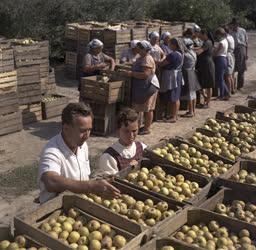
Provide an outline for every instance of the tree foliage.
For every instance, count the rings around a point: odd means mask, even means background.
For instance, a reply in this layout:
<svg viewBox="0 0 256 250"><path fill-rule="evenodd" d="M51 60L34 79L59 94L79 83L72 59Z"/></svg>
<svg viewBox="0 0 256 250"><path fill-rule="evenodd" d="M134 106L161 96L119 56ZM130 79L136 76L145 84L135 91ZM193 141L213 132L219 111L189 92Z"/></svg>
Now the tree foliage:
<svg viewBox="0 0 256 250"><path fill-rule="evenodd" d="M71 22L80 22L89 20L102 21L110 21L139 20L147 18L154 18L173 21L190 21L195 22L207 28L213 28L230 20L234 12L240 14L244 17L249 14L249 9L255 8L256 0L181 0L143 0L139 1L135 0L43 0L0 0L0 34L10 38L14 38L31 37L35 39L49 39L51 46L51 57L55 57L60 58L63 54L63 47L65 24ZM238 13L241 9L243 11Z"/></svg>

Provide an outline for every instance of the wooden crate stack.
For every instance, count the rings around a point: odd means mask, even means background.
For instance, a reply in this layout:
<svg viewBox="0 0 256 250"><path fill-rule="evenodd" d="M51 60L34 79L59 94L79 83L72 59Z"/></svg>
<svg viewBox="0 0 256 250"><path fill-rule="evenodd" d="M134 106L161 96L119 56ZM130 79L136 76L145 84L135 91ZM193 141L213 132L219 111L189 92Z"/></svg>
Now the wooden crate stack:
<svg viewBox="0 0 256 250"><path fill-rule="evenodd" d="M24 45L20 41L17 43L13 43L15 64L17 72L18 88L17 86L20 109L22 113L22 121L24 125L38 121L42 119L41 104L41 92L40 69L41 58L40 51L40 45L36 43Z"/></svg>
<svg viewBox="0 0 256 250"><path fill-rule="evenodd" d="M16 132L22 129L21 115L19 111L18 99L17 94L17 73L14 69L13 50L10 46L10 43L5 41L6 42L0 43L0 135L3 135L11 133Z"/></svg>
<svg viewBox="0 0 256 250"><path fill-rule="evenodd" d="M40 51L40 56L41 60L40 65L40 77L41 89L41 93L44 94L46 93L46 86L49 80L49 41L45 40L46 41L39 41L38 43Z"/></svg>
<svg viewBox="0 0 256 250"><path fill-rule="evenodd" d="M117 80L114 78L110 77L108 82L102 82L102 76L93 76L91 77L87 77L81 78L81 86L80 97L83 101L91 106L94 116L94 121L93 132L94 134L106 136L113 133L115 131L116 119L115 121L117 107L116 104L118 102L122 102L124 94L124 82L121 80Z"/></svg>

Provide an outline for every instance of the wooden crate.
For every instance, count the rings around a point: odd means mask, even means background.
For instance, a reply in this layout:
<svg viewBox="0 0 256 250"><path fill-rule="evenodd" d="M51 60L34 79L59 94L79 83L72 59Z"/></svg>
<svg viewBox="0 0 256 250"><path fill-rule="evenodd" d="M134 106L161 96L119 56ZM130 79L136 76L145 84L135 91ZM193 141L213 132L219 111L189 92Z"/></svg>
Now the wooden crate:
<svg viewBox="0 0 256 250"><path fill-rule="evenodd" d="M40 82L38 83L34 83L18 86L17 90L18 92L18 96L19 104L21 105L30 103L35 102L40 102L41 100L41 86Z"/></svg>
<svg viewBox="0 0 256 250"><path fill-rule="evenodd" d="M18 98L17 93L13 92L14 93L0 94L0 115L5 115L10 113L17 112L19 109Z"/></svg>
<svg viewBox="0 0 256 250"><path fill-rule="evenodd" d="M40 69L40 78L44 78L48 76L49 72L49 59L47 58L43 58L42 60L41 58Z"/></svg>
<svg viewBox="0 0 256 250"><path fill-rule="evenodd" d="M189 147L193 147L197 150L206 155L210 158L208 159L211 160L215 162L220 160L224 162L225 164L229 164L233 165L233 162L217 155L207 150L201 148L183 140L182 138L176 138L165 139L155 145L152 146L145 149L145 156L151 160L154 164L161 164L159 163L171 165L181 168L183 168L189 171L193 171L191 170L186 168L181 165L163 158L152 151L157 148L162 148L166 146L169 142L173 144L174 146L178 146L183 143L185 143L189 145ZM225 178L231 172L233 168L230 168L227 172L219 176ZM196 173L200 176L202 174ZM215 177L210 177L213 178Z"/></svg>
<svg viewBox="0 0 256 250"><path fill-rule="evenodd" d="M42 119L42 111L41 104L40 102L38 103L34 103L23 105L22 104L19 108L22 115L22 121L23 125L25 125L39 121L43 120Z"/></svg>
<svg viewBox="0 0 256 250"><path fill-rule="evenodd" d="M63 243L59 240L51 238L50 236L38 228L41 223L49 219L60 215L63 211L66 212L73 207L77 208L83 216L85 216L87 220L95 219L102 223L106 223L110 225L117 233L122 235L127 238L128 243L121 249L124 250L132 249L137 250L148 238L151 232L148 230L138 234L135 228L129 226L131 225L123 222L125 221L109 211L105 211L105 213L102 213L102 210L99 206L95 207L95 205L80 198L76 196L66 195L64 196L60 196L38 207L35 211L31 211L18 215L14 219L14 225L17 230L21 230L29 236L36 239L48 247L55 249L69 250L71 248Z"/></svg>
<svg viewBox="0 0 256 250"><path fill-rule="evenodd" d="M171 31L171 35L174 37L181 37L183 33L183 23L172 23L170 33Z"/></svg>
<svg viewBox="0 0 256 250"><path fill-rule="evenodd" d="M173 166L169 165L161 164L157 164L158 167L159 165L166 173L166 174L175 176L179 174L181 174L186 178L184 179L189 180L192 182L197 182L202 190L197 193L195 197L189 199L184 201L185 203L189 204L193 204L193 205L201 203L205 200L208 194L211 187L212 182L207 178L180 168L177 168ZM150 190L146 190L139 186L132 183L126 181L125 179L128 175L129 173L140 170L143 166L144 167L150 170L151 169L156 165L149 160L142 160L137 166L133 167L131 166L121 171L116 175L117 181L118 181L124 184L132 187L135 189L140 190L151 195L155 197L158 197L166 201L171 201L175 200L169 197L159 193L154 192ZM182 202L178 205L182 206Z"/></svg>
<svg viewBox="0 0 256 250"><path fill-rule="evenodd" d="M256 100L252 99L253 100L248 100L248 107L251 108L256 109Z"/></svg>
<svg viewBox="0 0 256 250"><path fill-rule="evenodd" d="M81 80L81 88L80 95L85 98L91 99L92 100L110 104L112 103L121 102L123 99L123 90L124 82L120 80L117 81L110 79L108 83L100 82L99 80L103 77L101 76L93 76L89 77L82 77Z"/></svg>
<svg viewBox="0 0 256 250"><path fill-rule="evenodd" d="M114 79L120 80L124 82L124 88L123 93L124 91L122 104L125 106L130 107L132 104L132 94L131 90L132 86L132 81L131 77L124 76L119 70L125 69L127 70L131 70L131 65L126 65L121 64L123 65L116 65L116 70L118 70L111 73L111 74Z"/></svg>
<svg viewBox="0 0 256 250"><path fill-rule="evenodd" d="M42 107L42 117L44 120L47 119L61 115L63 110L68 103L69 101L67 97L59 95L51 95L49 96L44 96L41 103ZM56 98L58 99L48 100L46 99L51 97Z"/></svg>
<svg viewBox="0 0 256 250"><path fill-rule="evenodd" d="M96 135L99 135L106 136L114 133L116 129L116 104L107 104L99 102L89 99L83 99L86 104L90 105L91 108L94 116L94 119L92 133Z"/></svg>
<svg viewBox="0 0 256 250"><path fill-rule="evenodd" d="M92 28L90 32L90 36L91 40L93 39L97 39L103 42L104 40L104 28Z"/></svg>
<svg viewBox="0 0 256 250"><path fill-rule="evenodd" d="M234 165L231 172L229 172L227 176L224 177L226 178L218 178L216 182L216 185L219 186L223 186L234 189L244 189L249 191L256 191L256 185L252 185L245 183L236 182L236 181L230 179L233 175L238 173L241 169L244 169L248 171L256 174L256 161L245 160L241 160Z"/></svg>
<svg viewBox="0 0 256 250"><path fill-rule="evenodd" d="M65 54L65 64L70 65L77 65L77 53L68 51L66 51Z"/></svg>
<svg viewBox="0 0 256 250"><path fill-rule="evenodd" d="M133 197L136 201L146 201L147 199L151 199L154 203L155 204L164 200L164 199L159 198L136 189L115 181L111 182L111 184L120 190L122 194L126 194ZM112 212L112 210L107 208L102 205L92 203L95 204L95 208L96 210L98 205L102 208L102 212L104 215L105 211L107 211L114 214L118 217L124 221L124 223L127 223L127 227L129 224L129 228L134 228L137 233L138 233L142 232L151 227L139 225L139 224L134 222L129 219L123 218L122 215ZM175 215L181 212L182 209L186 209L189 207L187 204L175 201L171 201L170 200L166 201L168 204L169 210L173 210L175 211ZM165 226L166 228L169 224L169 221L172 217L169 217L159 222L154 226L152 227L151 228L154 233L156 227L160 230L165 230ZM86 201L90 203L92 202L86 200Z"/></svg>
<svg viewBox="0 0 256 250"><path fill-rule="evenodd" d="M113 46L115 44L129 43L131 40L131 30L129 29L125 29L127 30L104 30L103 35L104 39L103 40L104 46L109 47L109 46Z"/></svg>
<svg viewBox="0 0 256 250"><path fill-rule="evenodd" d="M13 49L11 48L1 49L1 44L0 46L0 73L14 71L14 60Z"/></svg>
<svg viewBox="0 0 256 250"><path fill-rule="evenodd" d="M149 34L152 32L156 31L156 32L160 33L160 25L152 25L154 26L151 25L147 27L147 34L146 38L149 38Z"/></svg>
<svg viewBox="0 0 256 250"><path fill-rule="evenodd" d="M222 189L199 206L199 207L203 209L212 211L218 214L221 214L214 211L216 206L218 203L222 203L226 205L231 205L234 200L240 200L246 203L249 203L256 204L256 200L255 193L254 191L250 191L242 188L235 188L231 189L223 188ZM240 219L235 218L232 219L240 221L238 220ZM248 222L242 221L249 224L251 224Z"/></svg>
<svg viewBox="0 0 256 250"><path fill-rule="evenodd" d="M69 24L66 24L65 29L65 38L73 40L78 40L78 27L77 23L73 23Z"/></svg>
<svg viewBox="0 0 256 250"><path fill-rule="evenodd" d="M147 36L147 30L146 26L144 27L133 27L131 30L131 40L138 40L143 41L141 40L146 40Z"/></svg>
<svg viewBox="0 0 256 250"><path fill-rule="evenodd" d="M195 146L199 147L200 148L204 149L204 148L199 146L195 144L189 140L194 134L196 132L198 132L206 136L211 137L216 137L216 133L212 131L202 128L196 128L196 130L192 131L191 131L187 133L183 136L181 137L188 142L189 142ZM239 157L237 157L235 161L232 160L222 155L218 155L222 158L226 160L229 160L233 162L234 165L236 161L237 161ZM228 144L230 142L232 142L227 140ZM206 150L208 150L207 148Z"/></svg>
<svg viewBox="0 0 256 250"><path fill-rule="evenodd" d="M2 115L0 117L0 135L3 135L13 133L22 130L22 123L21 118L21 114L18 110L18 112L8 113L10 114Z"/></svg>
<svg viewBox="0 0 256 250"><path fill-rule="evenodd" d="M0 94L10 93L18 91L17 90L17 73L16 71L12 71L10 72L0 73Z"/></svg>
<svg viewBox="0 0 256 250"><path fill-rule="evenodd" d="M171 30L172 32L173 28L171 24L168 25L161 25L160 30L160 34L163 34L165 32L170 32L171 33L171 37L172 35Z"/></svg>
<svg viewBox="0 0 256 250"><path fill-rule="evenodd" d="M64 40L64 48L66 51L77 52L78 48L78 42L79 42L78 40L74 40L66 38Z"/></svg>
<svg viewBox="0 0 256 250"><path fill-rule="evenodd" d="M24 45L20 45L14 44L13 47L14 53L15 67L17 68L22 67L39 64L41 63L40 51L40 47L38 44Z"/></svg>
<svg viewBox="0 0 256 250"><path fill-rule="evenodd" d="M79 25L78 32L78 39L79 43L86 44L86 45L90 42L91 38L90 33L90 26L82 25L80 27Z"/></svg>
<svg viewBox="0 0 256 250"><path fill-rule="evenodd" d="M198 225L199 223L203 223L207 224L211 221L214 220L218 222L220 226L222 226L226 227L229 231L234 233L238 235L239 233L242 229L247 229L250 233L252 241L256 239L256 226L240 221L234 220L228 217L223 216L203 209L199 209L195 208L196 209L191 209L185 210L180 213L175 217L173 217L170 223L170 225L167 229L164 236L163 237L171 236L172 237L176 232L180 230L182 226L186 224L186 225L190 226L194 225ZM180 242L182 241L176 240ZM198 248L201 249L203 248Z"/></svg>
<svg viewBox="0 0 256 250"><path fill-rule="evenodd" d="M45 41L39 41L37 44L39 45L40 51L40 57L43 58L50 60L49 59L49 41L47 40L43 40Z"/></svg>
<svg viewBox="0 0 256 250"><path fill-rule="evenodd" d="M17 84L18 86L27 85L34 83L40 84L40 66L39 64L37 65L33 65L25 67L18 68L17 71Z"/></svg>
<svg viewBox="0 0 256 250"><path fill-rule="evenodd" d="M44 94L45 94L47 89L46 88L47 85L49 80L49 77L43 77L45 78L40 78L40 87L42 96Z"/></svg>
<svg viewBox="0 0 256 250"><path fill-rule="evenodd" d="M119 44L109 47L104 47L104 53L113 58L117 61L119 61L120 58L123 51L124 50L128 49L129 47L129 43L124 43L126 44Z"/></svg>
<svg viewBox="0 0 256 250"><path fill-rule="evenodd" d="M189 22L184 22L183 26L183 30L186 30L190 28L192 29L194 27L195 23Z"/></svg>
<svg viewBox="0 0 256 250"><path fill-rule="evenodd" d="M46 94L54 94L56 91L56 87L55 72L54 68L51 68L49 73L47 85L46 83Z"/></svg>
<svg viewBox="0 0 256 250"><path fill-rule="evenodd" d="M23 235L26 240L26 248L33 247L39 248L42 247L46 247L44 246L30 237L25 234L24 234L22 230L17 234L17 232L15 232L15 235L12 234L11 229L10 227L6 227L2 226L1 228L0 226L0 241L7 240L10 242L14 242L14 238L19 235ZM46 249L50 250L49 248Z"/></svg>
<svg viewBox="0 0 256 250"><path fill-rule="evenodd" d="M154 238L151 240L142 247L141 246L140 250L160 250L165 246L171 246L176 250L197 250L200 248L190 245L186 244L185 242L181 242L176 240L172 238Z"/></svg>

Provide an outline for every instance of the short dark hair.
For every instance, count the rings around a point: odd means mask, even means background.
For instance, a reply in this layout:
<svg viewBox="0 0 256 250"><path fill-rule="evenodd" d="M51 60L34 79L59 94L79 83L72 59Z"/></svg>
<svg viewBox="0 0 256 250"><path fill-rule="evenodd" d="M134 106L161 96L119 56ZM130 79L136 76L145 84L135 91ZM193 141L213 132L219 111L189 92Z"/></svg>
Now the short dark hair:
<svg viewBox="0 0 256 250"><path fill-rule="evenodd" d="M129 122L133 122L138 121L138 113L133 109L129 108L125 108L121 110L118 115L117 122L117 128L119 129L121 128L123 124L127 127Z"/></svg>
<svg viewBox="0 0 256 250"><path fill-rule="evenodd" d="M93 114L91 109L90 106L81 102L77 103L70 103L63 109L61 119L62 117L62 124L66 124L71 125L73 124L74 116L78 115L83 116L85 117L90 116L93 118Z"/></svg>

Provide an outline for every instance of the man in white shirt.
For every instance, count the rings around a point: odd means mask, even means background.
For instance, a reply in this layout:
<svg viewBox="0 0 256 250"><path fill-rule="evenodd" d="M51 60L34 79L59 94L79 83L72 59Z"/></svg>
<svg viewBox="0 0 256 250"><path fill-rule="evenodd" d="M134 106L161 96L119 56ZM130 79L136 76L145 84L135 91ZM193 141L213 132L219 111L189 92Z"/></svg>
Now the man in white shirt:
<svg viewBox="0 0 256 250"><path fill-rule="evenodd" d="M99 163L99 168L95 175L113 175L125 168L132 165L136 165L143 155L143 151L146 147L146 145L142 143L135 140L138 133L138 115L136 111L127 107L126 109L122 110L118 116L117 123L117 128L118 132L119 140L112 145L104 152L100 158Z"/></svg>
<svg viewBox="0 0 256 250"><path fill-rule="evenodd" d="M231 23L231 27L233 31L231 34L233 36L235 43L235 48L234 52L235 58L235 72L238 72L237 87L238 90L243 87L244 83L244 73L247 69L246 62L248 58L248 37L245 29L244 29L240 27L238 22L234 17Z"/></svg>
<svg viewBox="0 0 256 250"><path fill-rule="evenodd" d="M50 140L44 148L40 159L38 179L39 179L40 192L39 203L43 203L53 198L62 192L67 190L77 194L90 193L103 194L107 197L115 197L119 196L119 190L114 187L106 180L89 180L90 168L88 154L88 147L86 141L89 138L92 127L92 123L93 119L91 109L86 105L82 103L69 103L64 109L62 113L62 128L61 132Z"/></svg>

